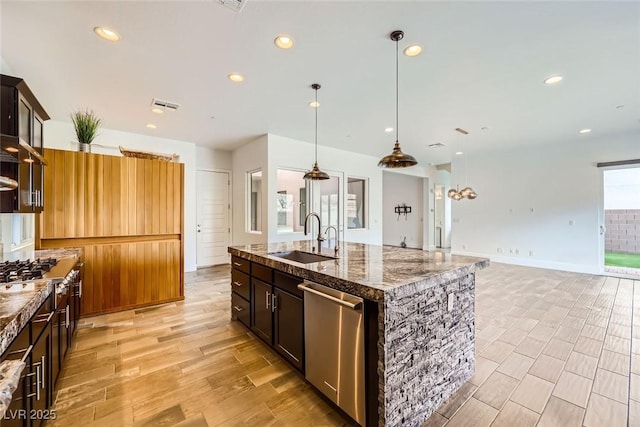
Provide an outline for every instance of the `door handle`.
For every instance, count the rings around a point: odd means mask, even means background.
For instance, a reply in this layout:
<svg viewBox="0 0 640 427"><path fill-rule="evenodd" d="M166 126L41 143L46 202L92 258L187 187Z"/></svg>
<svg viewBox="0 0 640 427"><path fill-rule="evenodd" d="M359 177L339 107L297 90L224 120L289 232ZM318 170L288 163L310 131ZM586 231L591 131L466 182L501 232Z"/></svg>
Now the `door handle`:
<svg viewBox="0 0 640 427"><path fill-rule="evenodd" d="M268 310L270 309L270 305L271 299L270 293L269 291L265 291L265 293L266 309Z"/></svg>
<svg viewBox="0 0 640 427"><path fill-rule="evenodd" d="M272 312L275 312L277 308L277 304L278 296L275 294L271 294L272 302Z"/></svg>
<svg viewBox="0 0 640 427"><path fill-rule="evenodd" d="M606 232L606 227L605 227L602 225L598 226L600 227L600 235L604 235Z"/></svg>

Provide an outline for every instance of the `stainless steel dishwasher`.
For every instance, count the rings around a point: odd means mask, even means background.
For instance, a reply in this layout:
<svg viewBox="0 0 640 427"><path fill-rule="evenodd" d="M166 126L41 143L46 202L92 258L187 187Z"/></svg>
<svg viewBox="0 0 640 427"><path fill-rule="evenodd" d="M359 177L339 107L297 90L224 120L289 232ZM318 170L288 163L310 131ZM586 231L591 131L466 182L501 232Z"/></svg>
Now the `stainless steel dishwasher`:
<svg viewBox="0 0 640 427"><path fill-rule="evenodd" d="M361 425L365 425L364 354L364 336L363 299L316 283L305 281L297 287L304 291L304 314L306 379Z"/></svg>

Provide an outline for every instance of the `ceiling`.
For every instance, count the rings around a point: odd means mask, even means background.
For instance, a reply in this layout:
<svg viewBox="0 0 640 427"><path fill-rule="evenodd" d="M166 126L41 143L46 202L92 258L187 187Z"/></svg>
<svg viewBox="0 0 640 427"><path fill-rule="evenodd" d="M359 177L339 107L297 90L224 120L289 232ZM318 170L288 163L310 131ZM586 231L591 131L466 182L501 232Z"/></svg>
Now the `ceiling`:
<svg viewBox="0 0 640 427"><path fill-rule="evenodd" d="M457 149L469 152L537 144L578 144L583 140L640 132L640 3L630 2L511 2L290 1L284 2L248 0L240 14L212 1L66 2L1 1L0 6L1 31L0 54L15 74L24 78L54 120L67 120L71 111L88 106L102 117L106 128L175 139L230 150L266 132L312 142L314 137L314 110L307 105L315 96L310 84L319 82L318 143L380 157L390 152L395 138L383 128L395 126L395 46L388 33L399 28L406 32L399 48L418 42L425 50L413 59L400 54L400 143L423 164L448 162ZM153 97L180 103L179 111L156 115L149 110ZM97 26L110 26L121 34L121 42L113 43L98 38L92 30ZM272 40L280 33L290 34L297 42L292 50L277 49ZM565 77L558 85L545 85L542 80L558 73ZM246 77L239 85L228 80L227 74L238 71ZM464 137L452 129L463 127L471 133ZM440 149L426 147L438 141L446 145ZM593 128L591 134L578 134L581 128ZM156 130L146 129L147 122L157 124Z"/></svg>

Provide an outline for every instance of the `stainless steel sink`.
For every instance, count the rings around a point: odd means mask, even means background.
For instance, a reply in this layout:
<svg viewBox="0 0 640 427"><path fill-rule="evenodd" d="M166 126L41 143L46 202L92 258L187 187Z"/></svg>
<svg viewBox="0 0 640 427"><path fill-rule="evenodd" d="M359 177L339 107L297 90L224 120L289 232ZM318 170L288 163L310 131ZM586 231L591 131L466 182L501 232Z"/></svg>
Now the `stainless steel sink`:
<svg viewBox="0 0 640 427"><path fill-rule="evenodd" d="M304 264L334 260L338 258L305 252L296 250L291 251L285 251L279 252L269 253L269 255L280 258Z"/></svg>

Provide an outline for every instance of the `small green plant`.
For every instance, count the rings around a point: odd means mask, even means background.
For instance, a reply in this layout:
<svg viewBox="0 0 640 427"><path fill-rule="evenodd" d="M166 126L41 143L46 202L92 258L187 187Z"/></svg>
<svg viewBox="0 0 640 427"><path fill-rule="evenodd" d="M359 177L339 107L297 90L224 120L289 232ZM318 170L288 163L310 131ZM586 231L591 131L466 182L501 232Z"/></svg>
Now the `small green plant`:
<svg viewBox="0 0 640 427"><path fill-rule="evenodd" d="M92 110L84 109L86 110L79 110L71 114L71 118L74 125L78 143L91 144L94 139L97 135L97 132L101 124L101 119L97 117Z"/></svg>

